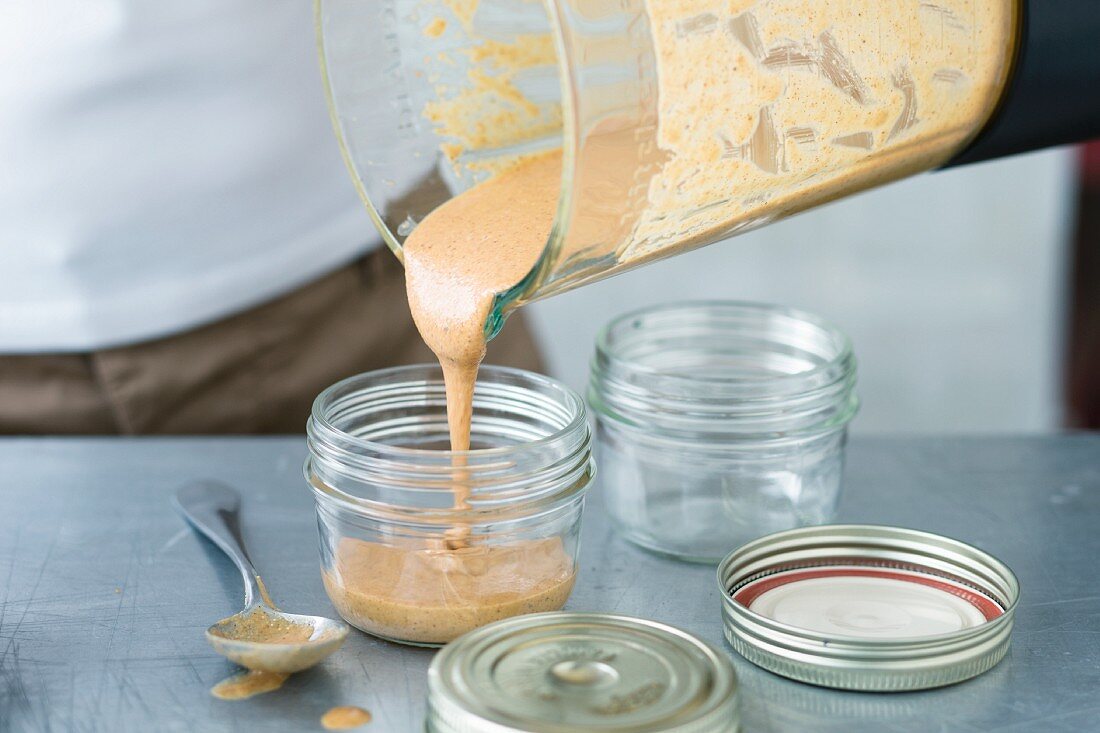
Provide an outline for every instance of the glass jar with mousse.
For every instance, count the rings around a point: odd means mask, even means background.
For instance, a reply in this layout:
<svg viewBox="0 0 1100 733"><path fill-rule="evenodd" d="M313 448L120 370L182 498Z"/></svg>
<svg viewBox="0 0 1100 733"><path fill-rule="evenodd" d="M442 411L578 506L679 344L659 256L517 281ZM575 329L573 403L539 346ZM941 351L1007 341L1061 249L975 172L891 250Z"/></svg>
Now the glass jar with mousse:
<svg viewBox="0 0 1100 733"><path fill-rule="evenodd" d="M482 368L474 397L470 451L449 451L445 388L439 366L420 365L370 372L336 383L317 397L307 427L309 455L304 471L316 497L323 583L342 618L363 631L398 642L437 646L483 624L516 615L561 609L574 586L584 494L594 475L590 431L581 397L548 377L493 365Z"/></svg>

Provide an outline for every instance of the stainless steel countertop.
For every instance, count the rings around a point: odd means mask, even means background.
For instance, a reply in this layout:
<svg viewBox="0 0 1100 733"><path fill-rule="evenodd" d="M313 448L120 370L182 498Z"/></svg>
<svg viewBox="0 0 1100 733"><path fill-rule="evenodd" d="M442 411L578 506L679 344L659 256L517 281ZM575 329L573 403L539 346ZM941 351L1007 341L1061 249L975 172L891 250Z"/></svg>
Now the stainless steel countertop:
<svg viewBox="0 0 1100 733"><path fill-rule="evenodd" d="M4 439L0 447L0 731L291 731L320 729L319 718L330 706L354 704L371 710L375 720L362 731L412 733L422 729L426 670L433 652L385 643L355 632L345 647L319 668L292 677L281 691L237 703L215 700L208 689L234 670L206 645L204 627L237 609L242 589L230 563L185 526L167 502L174 488L193 477L214 476L239 487L245 495L243 530L275 600L290 611L334 614L319 580L312 499L300 474L305 442L300 438L233 439ZM1033 438L852 440L840 520L896 524L939 532L976 544L1007 562L1019 576L1023 593L1011 652L1000 666L974 680L941 690L901 694L840 693L791 682L754 668L721 641L719 598L712 567L680 564L639 551L611 533L597 487L586 511L580 580L567 608L638 615L681 626L731 653L742 685L742 712L746 731L919 731L1100 730L1100 435Z"/></svg>

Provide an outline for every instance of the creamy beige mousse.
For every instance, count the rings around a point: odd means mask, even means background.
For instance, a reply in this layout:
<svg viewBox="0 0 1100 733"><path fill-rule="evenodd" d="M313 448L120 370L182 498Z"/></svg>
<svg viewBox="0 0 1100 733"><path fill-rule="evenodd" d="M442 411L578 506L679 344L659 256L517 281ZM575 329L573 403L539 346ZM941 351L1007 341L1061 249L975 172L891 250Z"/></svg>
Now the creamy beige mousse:
<svg viewBox="0 0 1100 733"><path fill-rule="evenodd" d="M631 26L643 66L634 69L629 59L594 57L600 68L655 77L655 90L620 120L609 111L587 133L592 143L574 151L585 170L583 178L567 181L577 194L559 262L600 258L601 265L583 270L582 280L607 275L761 225L857 191L943 165L982 128L999 102L1011 64L1020 10L1015 0L647 0L622 5L622 16L643 15ZM561 105L524 96L522 80L551 73L558 62L551 33L522 33L504 41L491 12L479 12L479 0L424 0L439 16L424 29L429 38L444 16L453 21L453 32L435 55L425 56L429 77L442 80L421 113L444 142L440 146L460 181L475 180L508 164L522 144L550 140L563 129ZM517 186L505 208L513 211L528 194ZM599 99L574 104L574 113L589 106L606 109ZM630 136L634 144L616 143L617 124ZM609 22L622 21L608 6Z"/></svg>
<svg viewBox="0 0 1100 733"><path fill-rule="evenodd" d="M454 198L437 208L418 225L405 242L404 252L408 298L415 323L425 341L439 359L446 381L451 447L455 452L469 449L473 390L478 367L486 352L485 326L496 296L521 281L537 261L549 237L557 205L561 172L561 153L551 153L529 159Z"/></svg>
<svg viewBox="0 0 1100 733"><path fill-rule="evenodd" d="M239 700L274 691L280 688L290 675L286 673L273 672L258 670L245 670L216 684L210 691L213 696L223 700Z"/></svg>
<svg viewBox="0 0 1100 733"><path fill-rule="evenodd" d="M267 612L262 609L257 609L249 613L235 618L230 626L211 628L210 633L228 639L255 643L278 644L299 644L309 641L313 633L313 628L308 624L294 622Z"/></svg>
<svg viewBox="0 0 1100 733"><path fill-rule="evenodd" d="M322 717L320 721L323 728L327 730L349 730L369 723L372 719L370 712L357 706L340 706L329 709Z"/></svg>
<svg viewBox="0 0 1100 733"><path fill-rule="evenodd" d="M425 644L443 644L481 625L520 614L557 610L564 605L572 589L575 575L572 559L557 537L502 545L474 545L458 549L433 550L396 547L347 538L340 541L333 570L323 572L324 585L338 612L350 623L367 632L392 639Z"/></svg>

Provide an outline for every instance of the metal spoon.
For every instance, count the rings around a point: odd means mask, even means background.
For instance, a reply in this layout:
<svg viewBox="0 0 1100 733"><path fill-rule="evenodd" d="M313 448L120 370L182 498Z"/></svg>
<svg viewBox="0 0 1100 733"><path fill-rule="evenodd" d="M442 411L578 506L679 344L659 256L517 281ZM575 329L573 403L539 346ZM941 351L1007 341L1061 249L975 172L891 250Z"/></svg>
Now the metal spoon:
<svg viewBox="0 0 1100 733"><path fill-rule="evenodd" d="M241 572L245 585L244 611L216 622L206 632L206 638L219 653L247 669L283 673L292 673L311 667L338 649L344 641L349 631L347 624L324 617L290 614L279 611L272 602L244 546L239 527L240 495L228 485L208 480L189 484L176 491L175 505L193 526L227 554Z"/></svg>

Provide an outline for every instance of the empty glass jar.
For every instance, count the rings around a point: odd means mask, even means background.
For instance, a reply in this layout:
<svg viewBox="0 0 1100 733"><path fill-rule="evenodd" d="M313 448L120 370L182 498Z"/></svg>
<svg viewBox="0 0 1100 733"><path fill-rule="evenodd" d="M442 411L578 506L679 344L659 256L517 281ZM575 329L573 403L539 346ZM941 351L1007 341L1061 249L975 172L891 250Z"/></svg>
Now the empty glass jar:
<svg viewBox="0 0 1100 733"><path fill-rule="evenodd" d="M323 584L340 616L359 629L394 641L437 646L485 623L520 614L561 609L574 585L584 493L594 474L589 427L581 397L555 381L529 372L498 367L482 367L473 403L472 450L450 452L444 387L440 367L423 365L369 372L334 384L317 398L307 427L309 455L304 471L317 499Z"/></svg>
<svg viewBox="0 0 1100 733"><path fill-rule="evenodd" d="M597 419L597 459L601 466L602 488L612 520L628 539L648 549L689 560L714 562L738 544L771 532L830 520L839 497L847 425L857 411L856 363L850 342L844 334L812 314L776 306L729 302L698 302L666 305L628 313L611 322L599 335L591 372L589 401Z"/></svg>

